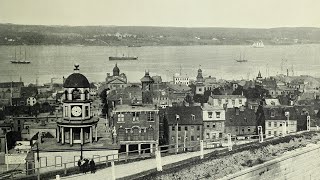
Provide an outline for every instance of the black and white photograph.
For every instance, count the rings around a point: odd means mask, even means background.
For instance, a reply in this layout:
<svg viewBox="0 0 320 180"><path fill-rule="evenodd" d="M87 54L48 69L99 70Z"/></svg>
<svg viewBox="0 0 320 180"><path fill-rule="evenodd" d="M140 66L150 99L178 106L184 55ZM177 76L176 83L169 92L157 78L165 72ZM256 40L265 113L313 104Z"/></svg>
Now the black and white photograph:
<svg viewBox="0 0 320 180"><path fill-rule="evenodd" d="M7 180L320 180L320 1L313 0L75 0L0 0L0 179Z"/></svg>

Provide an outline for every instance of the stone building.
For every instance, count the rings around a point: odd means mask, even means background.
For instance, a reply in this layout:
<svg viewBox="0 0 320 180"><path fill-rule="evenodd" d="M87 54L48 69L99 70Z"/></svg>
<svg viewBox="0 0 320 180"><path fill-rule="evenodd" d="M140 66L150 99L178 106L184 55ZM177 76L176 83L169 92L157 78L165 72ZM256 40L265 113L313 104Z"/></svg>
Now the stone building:
<svg viewBox="0 0 320 180"><path fill-rule="evenodd" d="M219 107L214 107L207 104L204 104L203 108L202 106L203 119L204 137L203 135L205 141L215 140L223 137L224 130L225 126L225 111L223 108Z"/></svg>
<svg viewBox="0 0 320 180"><path fill-rule="evenodd" d="M125 74L123 73L120 74L120 70L116 63L115 66L113 69L113 74L111 77L110 73L107 73L106 82L106 88L109 88L110 90L115 89L119 89L126 88L128 84L127 83L127 78Z"/></svg>

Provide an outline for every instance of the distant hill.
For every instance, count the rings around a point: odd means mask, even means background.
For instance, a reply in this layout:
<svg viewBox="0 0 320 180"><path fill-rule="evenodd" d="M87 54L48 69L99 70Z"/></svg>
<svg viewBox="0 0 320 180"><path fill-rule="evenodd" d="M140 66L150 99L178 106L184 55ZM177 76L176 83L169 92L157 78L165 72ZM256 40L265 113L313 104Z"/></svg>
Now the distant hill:
<svg viewBox="0 0 320 180"><path fill-rule="evenodd" d="M177 45L228 45L251 44L255 41L261 40L266 44L286 44L309 43L320 43L320 28L307 27L285 28L256 29L240 28L196 28L174 27L147 27L139 26L135 27L125 26L52 26L30 25L0 24L0 45L17 45L21 44L36 45L71 45L75 44L88 45L127 46Z"/></svg>

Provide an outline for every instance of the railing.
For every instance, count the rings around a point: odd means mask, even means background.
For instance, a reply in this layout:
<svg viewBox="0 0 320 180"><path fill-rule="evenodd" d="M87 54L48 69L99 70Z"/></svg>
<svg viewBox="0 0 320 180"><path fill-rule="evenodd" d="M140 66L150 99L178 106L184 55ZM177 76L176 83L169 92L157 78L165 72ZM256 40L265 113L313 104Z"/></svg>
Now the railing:
<svg viewBox="0 0 320 180"><path fill-rule="evenodd" d="M110 167L112 162L116 164L116 165L133 162L156 157L156 152L159 148L162 157L174 154L180 154L182 153L200 151L200 141L195 141L188 144L188 146L182 143L178 144L178 148L176 148L177 144L173 144L160 146L156 146L151 148L145 148L140 150L136 150L103 156L91 158L83 157L89 159L93 159L95 163L97 169L100 169ZM0 179L4 178L5 179L35 179L37 176L39 180L41 176L46 178L50 177L54 178L55 175L63 176L81 173L80 169L77 165L78 161L68 161L70 162L65 162L61 164L57 164L43 167L35 167L34 161L32 164L32 168L28 168L28 164L26 170L12 171L8 171L4 173L0 174ZM209 145L205 144L204 148Z"/></svg>

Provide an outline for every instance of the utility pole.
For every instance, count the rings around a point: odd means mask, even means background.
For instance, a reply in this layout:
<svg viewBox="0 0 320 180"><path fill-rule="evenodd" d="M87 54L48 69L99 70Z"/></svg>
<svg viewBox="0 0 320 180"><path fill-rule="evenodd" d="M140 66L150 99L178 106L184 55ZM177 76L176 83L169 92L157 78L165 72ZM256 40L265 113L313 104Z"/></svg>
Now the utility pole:
<svg viewBox="0 0 320 180"><path fill-rule="evenodd" d="M80 151L81 151L80 160L84 159L83 158L83 146L81 142L80 147L81 148Z"/></svg>
<svg viewBox="0 0 320 180"><path fill-rule="evenodd" d="M36 148L37 158L38 165L37 172L37 180L40 180L40 161L39 163L40 159L39 154L39 149L38 144L39 142L36 142L36 144L37 150ZM39 141L39 139L37 140ZM41 142L41 139L40 140Z"/></svg>
<svg viewBox="0 0 320 180"><path fill-rule="evenodd" d="M311 127L310 124L310 116L308 114L307 119L307 131L310 131Z"/></svg>
<svg viewBox="0 0 320 180"><path fill-rule="evenodd" d="M176 127L176 152L177 154L179 150L178 147L179 149L178 135L178 124L180 117L180 116L176 114L176 124L177 122Z"/></svg>

